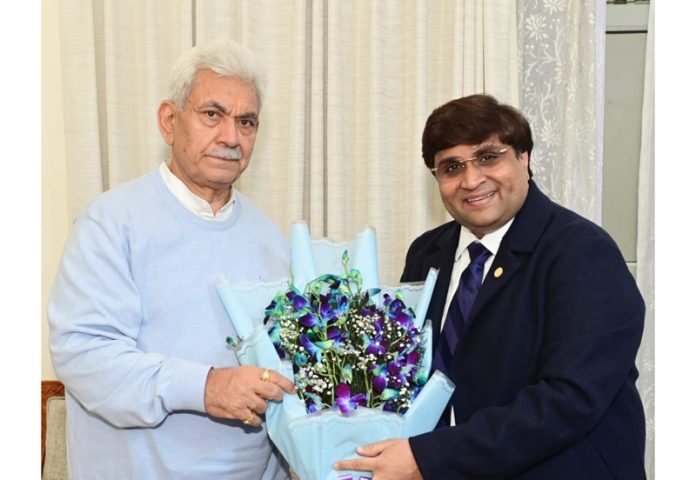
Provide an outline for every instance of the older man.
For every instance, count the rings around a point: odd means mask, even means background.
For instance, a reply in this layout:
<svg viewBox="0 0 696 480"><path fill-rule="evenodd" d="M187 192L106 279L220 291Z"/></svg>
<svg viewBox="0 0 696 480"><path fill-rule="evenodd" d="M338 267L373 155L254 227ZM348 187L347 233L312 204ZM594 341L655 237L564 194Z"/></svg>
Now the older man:
<svg viewBox="0 0 696 480"><path fill-rule="evenodd" d="M265 373L257 367L240 366L224 339L234 333L215 291L215 281L223 276L235 283L273 280L287 275L289 258L287 241L277 227L232 186L248 166L258 130L262 93L261 71L250 51L232 42L217 42L193 48L184 54L172 70L169 97L161 103L158 113L159 130L171 149L171 157L149 173L98 197L75 221L49 302L50 348L57 377L65 384L68 413L67 435L70 477L76 479L285 479L289 475L274 454L261 421L269 400L281 400L283 391L294 392L293 384L276 372Z"/></svg>
<svg viewBox="0 0 696 480"><path fill-rule="evenodd" d="M440 429L404 440L392 439L358 449L366 457L339 463L336 468L374 471L374 480L407 479L453 480L458 479L579 480L644 478L645 418L635 383L638 373L634 364L643 329L645 306L616 244L602 228L549 200L531 180L530 157L533 145L529 124L519 111L486 95L474 95L453 100L435 110L426 123L422 141L424 161L437 181L443 204L455 220L425 233L411 243L401 281L423 280L431 266L440 270L428 313L436 333L433 366L447 373L456 386L452 399L453 423L448 412Z"/></svg>

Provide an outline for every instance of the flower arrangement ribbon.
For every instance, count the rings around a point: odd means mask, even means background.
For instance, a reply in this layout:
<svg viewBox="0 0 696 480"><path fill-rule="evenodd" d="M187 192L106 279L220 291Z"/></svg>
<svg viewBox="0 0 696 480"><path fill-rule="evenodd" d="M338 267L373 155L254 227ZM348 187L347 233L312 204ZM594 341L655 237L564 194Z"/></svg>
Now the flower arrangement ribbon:
<svg viewBox="0 0 696 480"><path fill-rule="evenodd" d="M392 377L405 378L399 374L409 370L413 378L428 379L417 388L415 397L402 402L391 401L394 394L385 394L386 386L378 384L387 366L381 367L372 395L380 394L380 408L365 408L366 398L361 394L352 396L348 385L356 366L345 364L340 374L342 380L333 386L334 408L323 408L308 390L304 396L285 394L282 402L269 402L266 417L267 430L270 438L302 480L342 480L371 478L370 472L335 472L331 466L336 460L356 457L355 448L360 445L395 437L405 438L432 430L445 408L454 390L453 384L438 370L430 376L432 349L430 321L424 319L438 272L432 269L423 284L392 287L378 284L376 234L370 227L358 235L350 253L351 245L334 243L324 240L312 241L305 223L295 223L291 231L291 282L287 280L234 288L225 279L215 286L238 337L238 342L233 342L240 363L275 369L297 384L298 363L297 357L282 359L262 319L283 292L298 296L299 307L303 308L304 296L297 294L315 286L320 279L330 284L346 265L346 257L353 259L350 271L367 297L376 297L380 291L389 302L402 302L395 314L403 315L405 305L417 305L408 326L417 329L422 342L417 372L413 371L414 366L400 364ZM318 352L311 352L316 344L330 349L331 341L313 338L314 342L306 343L305 357L312 355L316 366ZM310 328L315 320L305 317L303 321ZM315 412L307 413L308 405L317 407ZM404 413L395 413L397 405L403 408Z"/></svg>

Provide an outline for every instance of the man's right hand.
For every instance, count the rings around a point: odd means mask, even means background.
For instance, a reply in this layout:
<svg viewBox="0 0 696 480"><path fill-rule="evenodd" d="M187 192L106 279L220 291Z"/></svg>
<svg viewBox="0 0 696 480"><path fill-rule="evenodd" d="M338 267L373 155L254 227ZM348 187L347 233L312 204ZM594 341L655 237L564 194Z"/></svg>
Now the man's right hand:
<svg viewBox="0 0 696 480"><path fill-rule="evenodd" d="M211 369L207 378L205 390L205 410L210 416L239 420L247 425L260 426L263 420L258 416L266 412L266 400L282 401L283 392L294 394L296 390L294 384L278 372L271 370L267 370L254 366L242 366L231 368Z"/></svg>

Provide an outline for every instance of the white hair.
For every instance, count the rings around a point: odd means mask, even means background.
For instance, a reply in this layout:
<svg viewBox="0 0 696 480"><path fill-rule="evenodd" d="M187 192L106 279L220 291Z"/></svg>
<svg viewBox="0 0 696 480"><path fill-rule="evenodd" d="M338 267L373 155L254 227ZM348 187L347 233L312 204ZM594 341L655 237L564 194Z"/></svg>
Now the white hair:
<svg viewBox="0 0 696 480"><path fill-rule="evenodd" d="M236 42L229 40L217 40L193 47L181 55L171 70L169 84L169 98L179 109L183 109L191 91L197 73L201 70L210 70L220 75L238 78L248 83L255 90L260 110L263 99L263 89L265 85L265 73L252 51Z"/></svg>

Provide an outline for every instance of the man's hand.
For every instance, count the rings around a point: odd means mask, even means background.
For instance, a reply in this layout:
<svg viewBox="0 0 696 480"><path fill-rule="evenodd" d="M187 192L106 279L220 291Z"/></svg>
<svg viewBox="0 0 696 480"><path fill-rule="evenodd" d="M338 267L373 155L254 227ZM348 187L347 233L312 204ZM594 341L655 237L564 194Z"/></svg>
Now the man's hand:
<svg viewBox="0 0 696 480"><path fill-rule="evenodd" d="M373 475L373 480L422 480L422 476L412 453L408 439L389 439L383 441L359 447L356 451L362 458L340 461L334 464L334 470L348 470L371 471Z"/></svg>
<svg viewBox="0 0 696 480"><path fill-rule="evenodd" d="M278 372L253 366L242 366L233 368L210 369L206 383L204 403L206 412L212 416L239 420L248 425L260 426L262 422L259 416L266 411L266 400L282 401L283 392L296 393L294 384Z"/></svg>

